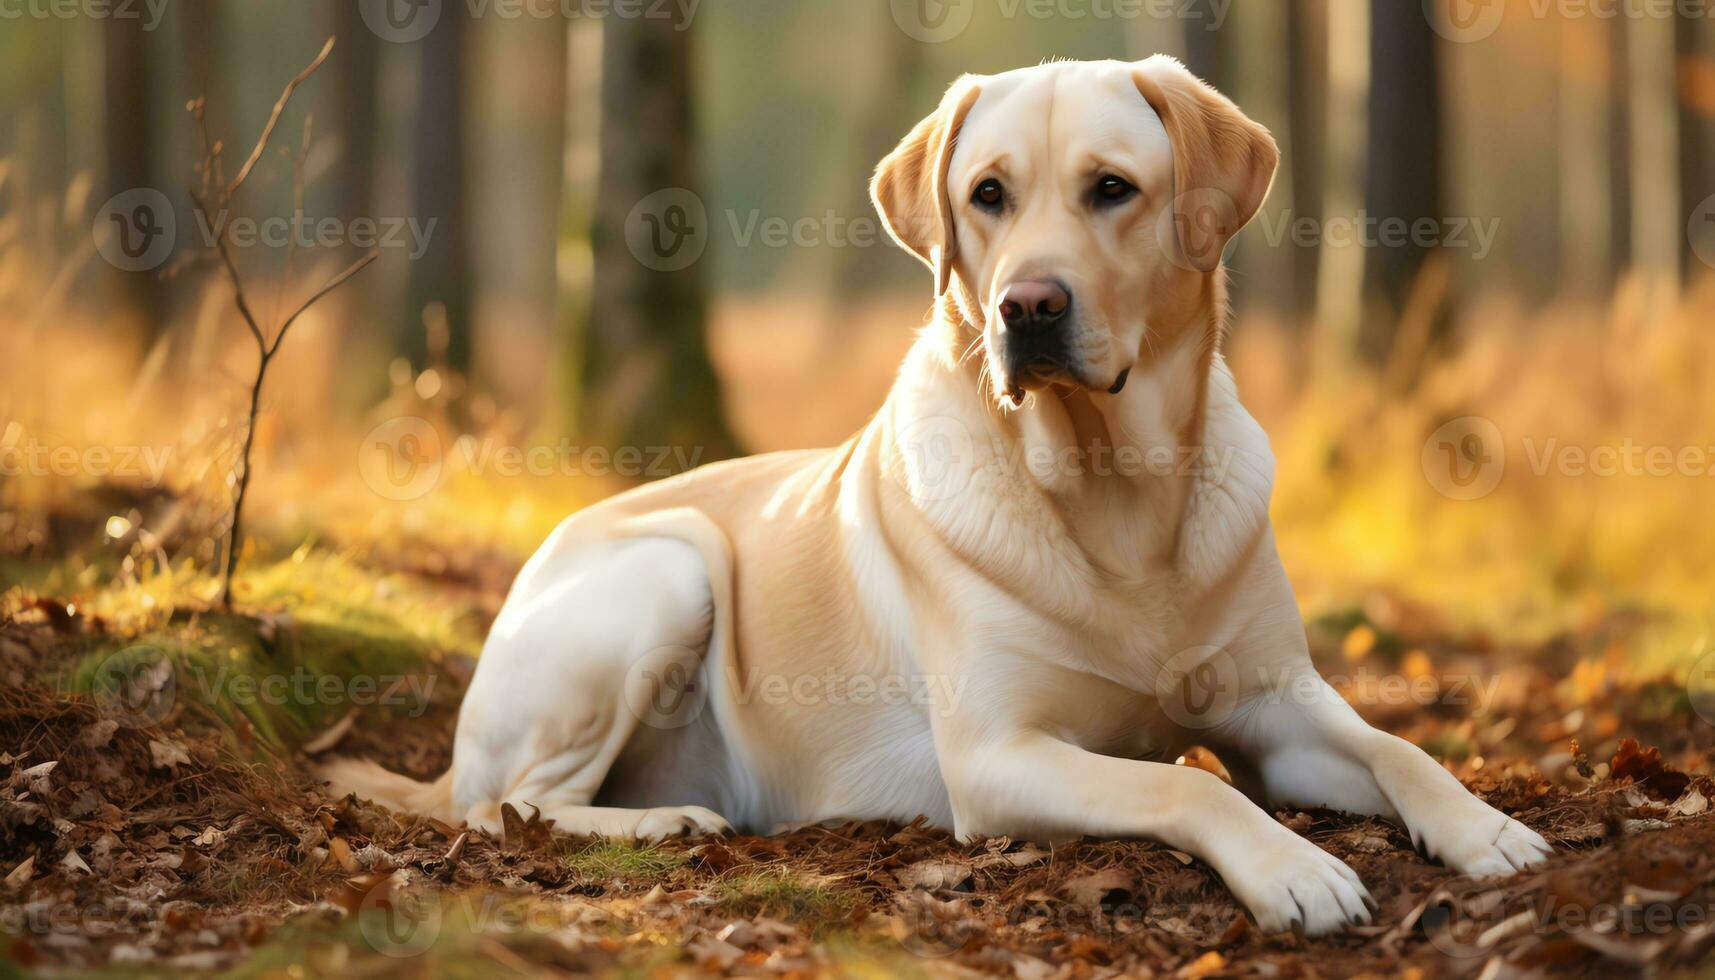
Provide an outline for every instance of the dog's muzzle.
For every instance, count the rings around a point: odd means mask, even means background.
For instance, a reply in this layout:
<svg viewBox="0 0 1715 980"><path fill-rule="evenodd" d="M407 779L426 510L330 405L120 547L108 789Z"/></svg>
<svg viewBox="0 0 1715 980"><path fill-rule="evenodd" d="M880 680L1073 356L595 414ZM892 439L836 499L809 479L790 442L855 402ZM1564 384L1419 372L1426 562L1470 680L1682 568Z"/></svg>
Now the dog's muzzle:
<svg viewBox="0 0 1715 980"><path fill-rule="evenodd" d="M1070 358L1068 339L1074 321L1072 293L1058 281L1033 279L1014 282L1002 292L996 310L1001 327L999 352L1009 395L1015 403L1022 402L1024 389L1042 387L1059 381L1074 380Z"/></svg>

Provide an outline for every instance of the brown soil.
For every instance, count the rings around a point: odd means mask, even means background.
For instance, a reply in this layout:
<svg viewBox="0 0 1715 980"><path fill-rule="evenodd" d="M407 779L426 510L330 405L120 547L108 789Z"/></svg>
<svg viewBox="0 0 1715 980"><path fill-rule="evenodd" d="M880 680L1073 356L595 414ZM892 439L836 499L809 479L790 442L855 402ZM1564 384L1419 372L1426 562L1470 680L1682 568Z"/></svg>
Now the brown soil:
<svg viewBox="0 0 1715 980"><path fill-rule="evenodd" d="M503 840L322 793L304 755L270 756L239 733L201 729L189 718L130 728L87 699L60 697L32 682L79 623L46 614L0 628L0 968L119 966L176 972L252 963L283 947L306 969L373 960L380 972L432 973L437 957L467 956L494 972L576 974L641 963L652 970L821 974L858 955L897 968L1023 976L1481 974L1503 968L1628 976L1645 967L1698 963L1715 943L1715 831L1705 757L1715 734L1669 685L1614 680L1569 692L1564 667L1599 637L1538 650L1457 655L1430 645L1444 692L1458 676L1507 676L1481 721L1455 702L1364 713L1422 743L1460 745L1455 771L1477 794L1546 835L1558 851L1547 869L1508 880L1461 879L1414 853L1405 834L1385 823L1326 813L1280 812L1277 818L1352 865L1380 902L1376 924L1330 940L1259 934L1207 866L1158 844L1093 839L1049 848L999 838L964 844L923 825L844 824L771 836L673 841L645 854L658 864L605 866L573 858L581 846L516 813ZM447 765L456 695L417 719L361 715L337 747L425 777ZM1325 666L1387 654L1332 650L1325 636L1317 644ZM539 911L504 929L485 915L527 905ZM469 677L468 661L442 667L453 694ZM1407 655L1405 674L1424 666Z"/></svg>

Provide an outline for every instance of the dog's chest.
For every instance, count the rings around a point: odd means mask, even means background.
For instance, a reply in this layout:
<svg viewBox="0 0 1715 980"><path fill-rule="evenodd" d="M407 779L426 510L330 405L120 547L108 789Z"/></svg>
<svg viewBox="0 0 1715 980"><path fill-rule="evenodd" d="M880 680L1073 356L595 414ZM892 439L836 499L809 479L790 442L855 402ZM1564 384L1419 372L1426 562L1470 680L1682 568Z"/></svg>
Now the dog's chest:
<svg viewBox="0 0 1715 980"><path fill-rule="evenodd" d="M1061 739L1102 755L1168 762L1190 744L1185 726L1176 718L1169 692L1157 692L1142 671L1126 677L1120 670L1098 672L1044 663L1028 687L1034 714L1033 723L1051 731Z"/></svg>

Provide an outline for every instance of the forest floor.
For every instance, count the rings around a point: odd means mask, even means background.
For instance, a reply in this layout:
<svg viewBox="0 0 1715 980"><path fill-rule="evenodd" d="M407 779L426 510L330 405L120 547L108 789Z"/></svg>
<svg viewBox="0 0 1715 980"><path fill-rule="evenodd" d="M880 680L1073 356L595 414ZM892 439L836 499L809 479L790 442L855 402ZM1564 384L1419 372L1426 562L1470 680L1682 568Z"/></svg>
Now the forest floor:
<svg viewBox="0 0 1715 980"><path fill-rule="evenodd" d="M457 707L480 641L516 568L500 557L322 547L251 557L238 586L240 616L210 612L211 582L188 571L146 575L10 559L0 566L0 771L0 977L33 973L448 976L735 973L800 975L1205 976L1495 975L1572 970L1584 975L1695 972L1715 943L1714 697L1697 682L1632 674L1626 638L1648 625L1637 616L1598 614L1577 629L1525 647L1453 627L1406 599L1379 593L1357 610L1317 618L1310 629L1318 665L1371 721L1426 747L1482 798L1544 834L1557 850L1547 868L1508 880L1459 878L1417 854L1401 830L1380 822L1320 812L1279 811L1276 818L1351 864L1381 905L1374 925L1322 940L1260 934L1207 865L1156 843L1091 839L1050 847L999 838L967 843L920 824L849 823L775 835L675 840L649 846L559 836L531 814L511 814L502 839L329 794L311 775L315 757L331 752L369 757L423 778L447 766Z"/></svg>

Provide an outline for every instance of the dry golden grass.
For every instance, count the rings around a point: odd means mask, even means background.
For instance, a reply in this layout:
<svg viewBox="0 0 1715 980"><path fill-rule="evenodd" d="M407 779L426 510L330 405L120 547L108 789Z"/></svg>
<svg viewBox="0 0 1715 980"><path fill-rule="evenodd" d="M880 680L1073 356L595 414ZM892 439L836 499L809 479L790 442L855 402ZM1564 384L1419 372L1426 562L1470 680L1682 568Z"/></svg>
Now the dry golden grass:
<svg viewBox="0 0 1715 980"><path fill-rule="evenodd" d="M1280 389L1282 364L1308 363L1292 394L1263 414L1280 461L1274 512L1283 552L1309 611L1356 604L1381 586L1444 611L1452 621L1523 640L1538 639L1621 612L1655 616L1643 654L1665 668L1706 652L1715 596L1715 342L1707 327L1715 315L1715 283L1707 283L1677 302L1630 284L1608 308L1567 307L1527 314L1500 302L1478 307L1462 323L1448 355L1427 367L1413 388L1392 387L1326 351L1293 352L1276 337L1241 334L1233 352L1242 388ZM1448 421L1472 416L1492 422L1505 453L1499 483L1479 500L1450 499L1434 446L1426 462L1425 443Z"/></svg>

